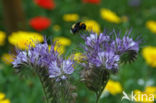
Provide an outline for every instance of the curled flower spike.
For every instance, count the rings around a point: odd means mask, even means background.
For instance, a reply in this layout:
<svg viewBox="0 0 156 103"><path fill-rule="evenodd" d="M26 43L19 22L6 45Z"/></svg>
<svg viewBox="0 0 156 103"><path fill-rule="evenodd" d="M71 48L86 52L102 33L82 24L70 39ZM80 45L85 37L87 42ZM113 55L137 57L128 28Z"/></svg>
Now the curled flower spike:
<svg viewBox="0 0 156 103"><path fill-rule="evenodd" d="M139 50L139 47L140 41L134 41L132 37L131 39L130 36L126 35L122 38L118 37L111 43L111 46L110 46L113 51L117 54L121 56L121 62L127 63L125 62L131 62L135 60Z"/></svg>

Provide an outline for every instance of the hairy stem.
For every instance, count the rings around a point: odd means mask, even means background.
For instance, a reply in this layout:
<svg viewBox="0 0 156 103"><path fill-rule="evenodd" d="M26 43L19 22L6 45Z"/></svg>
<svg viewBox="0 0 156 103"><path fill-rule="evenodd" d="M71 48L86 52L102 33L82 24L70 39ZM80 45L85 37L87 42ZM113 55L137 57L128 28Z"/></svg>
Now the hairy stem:
<svg viewBox="0 0 156 103"><path fill-rule="evenodd" d="M43 90L44 94L46 98L46 102L48 103L52 103L53 99L52 101L53 96L51 95L52 91L48 89L50 88L48 87L52 88L53 86L51 82L52 82L48 76L47 75L47 70L42 68L37 68L36 71L38 77L39 77Z"/></svg>
<svg viewBox="0 0 156 103"><path fill-rule="evenodd" d="M96 95L96 103L98 103L101 95L97 94Z"/></svg>
<svg viewBox="0 0 156 103"><path fill-rule="evenodd" d="M42 79L41 81L41 77L42 76L38 75L41 83L44 94L44 95L46 98L46 103L48 103L48 95L47 97L46 92Z"/></svg>

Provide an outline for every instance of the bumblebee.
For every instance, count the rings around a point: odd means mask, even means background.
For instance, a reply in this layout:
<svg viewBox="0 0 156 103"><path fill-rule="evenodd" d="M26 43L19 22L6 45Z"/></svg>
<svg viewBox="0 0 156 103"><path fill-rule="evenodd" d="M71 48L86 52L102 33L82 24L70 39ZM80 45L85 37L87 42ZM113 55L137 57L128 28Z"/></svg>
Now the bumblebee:
<svg viewBox="0 0 156 103"><path fill-rule="evenodd" d="M86 30L86 24L81 22L76 22L78 23L73 24L71 28L71 33L75 34L79 32L79 31Z"/></svg>

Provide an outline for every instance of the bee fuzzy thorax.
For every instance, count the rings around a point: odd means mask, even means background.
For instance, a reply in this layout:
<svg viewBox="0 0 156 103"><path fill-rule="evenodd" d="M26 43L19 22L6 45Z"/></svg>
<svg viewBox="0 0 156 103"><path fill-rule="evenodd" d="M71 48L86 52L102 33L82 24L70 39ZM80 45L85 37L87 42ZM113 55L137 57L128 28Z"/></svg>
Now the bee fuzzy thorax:
<svg viewBox="0 0 156 103"><path fill-rule="evenodd" d="M79 31L86 30L86 24L82 22L78 22L74 24L73 24L71 28L71 33L75 34L79 32Z"/></svg>

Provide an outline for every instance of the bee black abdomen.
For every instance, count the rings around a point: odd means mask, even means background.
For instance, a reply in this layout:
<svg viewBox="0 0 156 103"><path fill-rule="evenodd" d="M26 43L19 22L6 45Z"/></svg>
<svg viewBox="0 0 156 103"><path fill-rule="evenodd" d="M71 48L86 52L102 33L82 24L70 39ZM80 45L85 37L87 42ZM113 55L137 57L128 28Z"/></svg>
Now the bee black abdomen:
<svg viewBox="0 0 156 103"><path fill-rule="evenodd" d="M86 26L87 25L83 24L79 27L81 27L81 29L86 30Z"/></svg>

